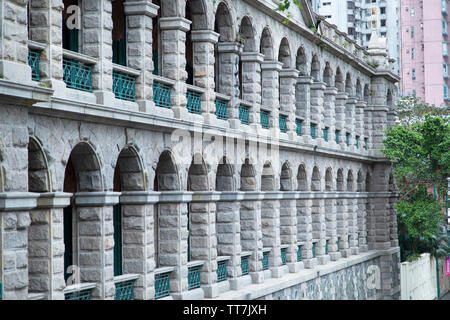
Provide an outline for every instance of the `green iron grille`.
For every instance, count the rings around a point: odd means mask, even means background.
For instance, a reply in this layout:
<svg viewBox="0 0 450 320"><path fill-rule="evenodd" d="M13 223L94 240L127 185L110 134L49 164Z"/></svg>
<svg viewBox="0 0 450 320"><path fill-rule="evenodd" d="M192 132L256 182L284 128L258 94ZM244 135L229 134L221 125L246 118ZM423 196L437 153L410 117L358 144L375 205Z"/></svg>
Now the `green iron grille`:
<svg viewBox="0 0 450 320"><path fill-rule="evenodd" d="M339 139L340 133L339 129L338 131L337 129L335 132L335 140L338 145L340 142L340 137Z"/></svg>
<svg viewBox="0 0 450 320"><path fill-rule="evenodd" d="M171 108L171 86L167 85L154 81L153 84L153 102L154 100L156 106L162 107Z"/></svg>
<svg viewBox="0 0 450 320"><path fill-rule="evenodd" d="M219 99L216 99L215 103L216 107L216 117L219 119L223 120L227 120L227 101Z"/></svg>
<svg viewBox="0 0 450 320"><path fill-rule="evenodd" d="M312 253L314 259L316 256L316 243L313 243L312 248Z"/></svg>
<svg viewBox="0 0 450 320"><path fill-rule="evenodd" d="M268 270L269 268L269 252L267 251L268 252L263 252L262 264L263 270Z"/></svg>
<svg viewBox="0 0 450 320"><path fill-rule="evenodd" d="M359 148L359 141L360 137L358 136L356 136L356 140L355 144L356 148Z"/></svg>
<svg viewBox="0 0 450 320"><path fill-rule="evenodd" d="M298 136L301 136L302 134L302 120L298 120L297 118L296 123L296 132Z"/></svg>
<svg viewBox="0 0 450 320"><path fill-rule="evenodd" d="M218 267L216 272L217 274L217 282L221 282L227 280L227 271L226 267L227 261L221 261L219 262L218 263Z"/></svg>
<svg viewBox="0 0 450 320"><path fill-rule="evenodd" d="M165 273L157 274L155 276L155 299L157 299L171 295L170 294L170 272Z"/></svg>
<svg viewBox="0 0 450 320"><path fill-rule="evenodd" d="M262 110L260 112L260 120L262 128L267 129L269 129L269 112Z"/></svg>
<svg viewBox="0 0 450 320"><path fill-rule="evenodd" d="M316 126L315 124L311 124L310 127L311 138L312 137L314 140L316 137Z"/></svg>
<svg viewBox="0 0 450 320"><path fill-rule="evenodd" d="M340 251L340 243L339 238L336 243L337 245L337 251Z"/></svg>
<svg viewBox="0 0 450 320"><path fill-rule="evenodd" d="M131 280L122 282L115 284L116 290L115 296L115 300L134 300L134 280Z"/></svg>
<svg viewBox="0 0 450 320"><path fill-rule="evenodd" d="M368 148L368 138L364 138L364 149L367 150Z"/></svg>
<svg viewBox="0 0 450 320"><path fill-rule="evenodd" d="M250 120L249 115L250 112L249 107L248 107L241 105L239 107L239 119L242 124L246 124L246 125L250 124Z"/></svg>
<svg viewBox="0 0 450 320"><path fill-rule="evenodd" d="M287 131L287 117L282 115L280 115L279 118L279 125L280 131L286 133Z"/></svg>
<svg viewBox="0 0 450 320"><path fill-rule="evenodd" d="M188 270L188 290L190 290L201 287L200 286L200 266L195 266L197 267L190 267Z"/></svg>
<svg viewBox="0 0 450 320"><path fill-rule="evenodd" d="M325 254L328 254L329 252L328 244L329 242L327 239L325 246Z"/></svg>
<svg viewBox="0 0 450 320"><path fill-rule="evenodd" d="M328 142L328 133L329 129L328 128L324 128L323 131L323 139Z"/></svg>
<svg viewBox="0 0 450 320"><path fill-rule="evenodd" d="M66 83L67 87L79 90L92 92L92 67L81 63L77 61L68 59L63 59L63 63L64 81Z"/></svg>
<svg viewBox="0 0 450 320"><path fill-rule="evenodd" d="M28 63L32 70L32 80L37 81L41 80L40 79L40 52L31 50L29 50Z"/></svg>
<svg viewBox="0 0 450 320"><path fill-rule="evenodd" d="M300 245L298 246L297 255L297 259L298 263L300 261L302 261L302 246Z"/></svg>
<svg viewBox="0 0 450 320"><path fill-rule="evenodd" d="M350 133L346 133L346 145L349 146L350 142Z"/></svg>
<svg viewBox="0 0 450 320"><path fill-rule="evenodd" d="M119 99L131 101L135 101L135 88L136 78L122 73L117 72L113 72L113 90L115 97Z"/></svg>
<svg viewBox="0 0 450 320"><path fill-rule="evenodd" d="M190 113L199 114L203 113L202 112L201 107L201 94L188 90L186 94L187 102L187 108Z"/></svg>
<svg viewBox="0 0 450 320"><path fill-rule="evenodd" d="M241 257L241 265L242 275L248 275L249 273L249 263L248 265L249 260L249 256L244 256L246 257Z"/></svg>
<svg viewBox="0 0 450 320"><path fill-rule="evenodd" d="M83 290L65 294L65 300L91 300L91 289L85 289L87 290Z"/></svg>
<svg viewBox="0 0 450 320"><path fill-rule="evenodd" d="M281 255L282 265L286 265L286 248L281 248Z"/></svg>

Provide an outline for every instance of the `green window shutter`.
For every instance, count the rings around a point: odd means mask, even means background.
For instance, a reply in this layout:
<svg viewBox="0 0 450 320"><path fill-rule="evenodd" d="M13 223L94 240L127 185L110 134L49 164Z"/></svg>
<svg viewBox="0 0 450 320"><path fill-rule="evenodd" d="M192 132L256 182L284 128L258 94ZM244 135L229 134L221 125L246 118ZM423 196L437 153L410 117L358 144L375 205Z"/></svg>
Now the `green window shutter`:
<svg viewBox="0 0 450 320"><path fill-rule="evenodd" d="M153 50L152 54L152 58L154 66L153 75L159 75L159 71L158 56L158 52L157 50Z"/></svg>
<svg viewBox="0 0 450 320"><path fill-rule="evenodd" d="M119 40L113 40L113 63L121 65L126 66L126 39L123 39Z"/></svg>
<svg viewBox="0 0 450 320"><path fill-rule="evenodd" d="M78 40L79 38L78 33L78 29L69 29L64 22L63 31L63 48L71 51L78 52L79 46Z"/></svg>
<svg viewBox="0 0 450 320"><path fill-rule="evenodd" d="M114 276L122 275L122 237L121 230L122 232L121 221L121 208L120 204L116 204L113 208L113 215L114 237Z"/></svg>
<svg viewBox="0 0 450 320"><path fill-rule="evenodd" d="M65 210L63 212L64 218L63 216L64 222L63 220L64 228L64 243L65 247L64 256L64 276L65 282L71 274L67 274L67 268L73 264L73 248L72 239L73 235L72 220L72 211L73 207L71 205L63 209Z"/></svg>

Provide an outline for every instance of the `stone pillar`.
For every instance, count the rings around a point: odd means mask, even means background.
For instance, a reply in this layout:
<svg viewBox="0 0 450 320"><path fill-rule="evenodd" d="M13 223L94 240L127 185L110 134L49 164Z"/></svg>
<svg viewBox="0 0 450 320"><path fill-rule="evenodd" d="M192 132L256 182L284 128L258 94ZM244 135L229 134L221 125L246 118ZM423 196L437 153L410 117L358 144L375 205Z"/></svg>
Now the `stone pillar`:
<svg viewBox="0 0 450 320"><path fill-rule="evenodd" d="M313 82L312 77L308 76L301 76L297 78L296 93L296 117L303 120L303 136L306 137L307 129L309 130L310 124L310 120L311 108L310 110L311 102L311 93L310 88Z"/></svg>
<svg viewBox="0 0 450 320"><path fill-rule="evenodd" d="M295 69L282 69L279 74L280 78L280 113L287 116L287 132L292 140L296 135L296 126L295 122L296 118L296 105L295 101L296 97L296 85L299 71Z"/></svg>
<svg viewBox="0 0 450 320"><path fill-rule="evenodd" d="M170 280L171 295L175 300L189 299L192 291L197 291L197 293L201 293L199 298L203 299L203 290L199 289L188 291L188 273L187 260L188 262L187 249L188 232L187 225L188 221L187 212L187 204L192 198L191 193L177 191L169 192L161 192L159 203L157 205L158 214L159 244L159 250L158 254L159 260L159 267L174 267L174 271L171 273Z"/></svg>
<svg viewBox="0 0 450 320"><path fill-rule="evenodd" d="M346 200L343 193L340 194L339 193L335 203L337 216L337 232L339 239L339 249L341 256L345 258L350 255L350 251L348 243L348 237L349 233L348 222L347 218L348 216L346 205Z"/></svg>
<svg viewBox="0 0 450 320"><path fill-rule="evenodd" d="M341 254L338 250L337 242L338 240L337 214L336 210L335 201L336 197L329 195L325 200L325 207L326 231L326 235L329 239L329 243L328 247L330 259L333 261L337 261L341 258Z"/></svg>
<svg viewBox="0 0 450 320"><path fill-rule="evenodd" d="M113 300L115 293L113 255L114 242L113 207L119 200L120 193L112 192L80 192L75 194L74 204L74 210L76 225L75 232L78 246L74 262L80 269L81 282L90 282L98 284L92 291L92 298L96 300Z"/></svg>
<svg viewBox="0 0 450 320"><path fill-rule="evenodd" d="M357 222L359 235L358 238L358 243L359 251L362 252L367 252L368 250L367 237L367 222L366 224L367 219L366 204L368 199L365 193L360 192L359 194L358 192L357 207Z"/></svg>
<svg viewBox="0 0 450 320"><path fill-rule="evenodd" d="M373 114L371 106L366 106L364 109L364 135L367 139L368 137L367 145L367 149L369 150L373 149L373 142L372 144L373 136L373 129L372 118Z"/></svg>
<svg viewBox="0 0 450 320"><path fill-rule="evenodd" d="M134 285L134 295L136 300L150 300L155 297L154 278L155 261L154 236L154 215L155 205L159 199L159 194L154 192L142 191L140 192L123 192L120 197L122 224L122 232L123 242L122 246L123 264L123 270L124 274L138 274L139 276ZM172 223L174 219L170 215L159 217L159 225L162 226ZM166 244L166 251L170 246L173 252L178 248L172 244Z"/></svg>
<svg viewBox="0 0 450 320"><path fill-rule="evenodd" d="M311 214L312 220L312 236L314 241L317 241L316 253L319 264L324 265L330 260L330 256L325 252L326 240L326 229L325 212L324 199L317 198L312 200Z"/></svg>
<svg viewBox="0 0 450 320"><path fill-rule="evenodd" d="M324 94L324 121L325 127L329 127L328 134L328 142L335 146L335 141L334 137L336 126L335 124L336 120L336 116L335 112L336 112L335 106L336 96L338 92L337 88L333 87L326 87Z"/></svg>
<svg viewBox="0 0 450 320"><path fill-rule="evenodd" d="M206 298L215 298L223 291L225 291L230 288L228 282L217 283L217 248L216 225L216 203L220 198L220 193L216 192L196 192L193 195L190 205L190 225L191 259L197 261L204 261L200 271L200 278L202 287ZM223 289L224 284L228 287Z"/></svg>
<svg viewBox="0 0 450 320"><path fill-rule="evenodd" d="M296 197L297 193L293 191L284 191L282 194L283 198L280 202L280 227L281 245L288 245L286 256L287 265L290 273L295 273L304 268L303 261L297 261L298 242L297 235L297 218Z"/></svg>
<svg viewBox="0 0 450 320"><path fill-rule="evenodd" d="M244 198L241 202L240 211L241 233L241 239L242 251L246 251L253 252L249 258L249 272L253 283L264 283L264 274L262 270L262 253L263 245L262 238L261 215L261 198L259 192L244 192Z"/></svg>
<svg viewBox="0 0 450 320"><path fill-rule="evenodd" d="M346 127L345 120L346 122L345 108L348 97L348 94L344 92L339 92L336 97L335 108L335 115L336 119L335 124L335 130L339 130L340 132L339 143L342 148L346 146L345 141L345 132L344 132Z"/></svg>
<svg viewBox="0 0 450 320"><path fill-rule="evenodd" d="M0 16L2 23L2 27L0 30L0 78L6 80L24 85L32 85L31 74L31 69L28 64L28 52L27 43L28 39L27 32L27 1L23 1L3 0L0 4Z"/></svg>
<svg viewBox="0 0 450 320"><path fill-rule="evenodd" d="M186 93L187 89L186 82L187 79L185 49L186 33L190 28L191 22L185 18L177 17L165 17L159 19L161 34L161 39L162 47L161 54L162 76L175 81L175 84L172 89L171 99L172 103L172 108L174 115L177 119L185 119L189 113L186 107L187 103Z"/></svg>
<svg viewBox="0 0 450 320"><path fill-rule="evenodd" d="M312 252L313 234L312 224L311 205L311 200L306 196L311 194L309 193L301 199L297 200L297 234L299 242L304 242L303 248L306 250L302 250L302 256L305 268L312 269L318 264L317 258L313 258Z"/></svg>
<svg viewBox="0 0 450 320"><path fill-rule="evenodd" d="M322 127L321 127L324 122L324 92L326 88L326 83L322 82L314 82L311 86L311 97L310 122L317 125L316 128L316 139L323 137ZM309 127L306 129L309 130Z"/></svg>
<svg viewBox="0 0 450 320"><path fill-rule="evenodd" d="M242 44L235 42L218 42L218 53L219 57L217 58L219 65L219 82L216 86L216 91L231 97L231 99L228 105L228 117L231 128L237 128L240 126L239 115L239 67L240 55L243 49Z"/></svg>
<svg viewBox="0 0 450 320"><path fill-rule="evenodd" d="M139 1L124 1L124 7L127 23L127 66L141 71L141 75L137 77L135 86L136 100L139 106L139 111L151 113L151 110L155 108L153 100L153 78L152 74L154 67L152 57L152 44L155 39L152 39L152 30L153 26L152 19L157 16L158 6L152 3L148 0L143 0Z"/></svg>
<svg viewBox="0 0 450 320"><path fill-rule="evenodd" d="M373 204L374 202L371 193L368 193L368 196L366 200L366 214L367 236L367 242L368 250L375 250L376 236L375 219L373 209Z"/></svg>
<svg viewBox="0 0 450 320"><path fill-rule="evenodd" d="M36 209L30 211L31 224L29 228L28 237L29 288L29 293L40 293L45 294L47 300L64 300L64 289L66 285L64 278L64 255L63 222L63 208L70 206L70 198L72 194L64 193L42 193L38 199Z"/></svg>
<svg viewBox="0 0 450 320"><path fill-rule="evenodd" d="M356 255L359 253L358 244L358 220L357 216L358 214L357 209L358 209L357 205L357 201L354 197L355 194L352 192L347 199L348 221L348 230L350 238L350 246L351 254Z"/></svg>
<svg viewBox="0 0 450 320"><path fill-rule="evenodd" d="M264 60L264 56L260 53L256 52L241 52L242 70L242 99L253 104L254 108L251 111L250 118L250 122L257 125L260 123L259 114L262 96L261 81L261 64Z"/></svg>
<svg viewBox="0 0 450 320"><path fill-rule="evenodd" d="M364 142L365 132L364 127L365 129L364 118L364 109L367 105L367 103L363 101L357 101L356 105L355 114L355 133L360 137L359 148L360 149L364 150Z"/></svg>
<svg viewBox="0 0 450 320"><path fill-rule="evenodd" d="M213 123L216 121L215 94L214 71L214 64L215 60L214 53L214 46L217 42L220 35L211 30L193 30L191 33L195 63L194 64L194 85L206 89L206 91L202 96L202 113L206 123Z"/></svg>
<svg viewBox="0 0 450 320"><path fill-rule="evenodd" d="M266 110L270 111L270 116L269 125L271 129L275 128L278 129L279 115L280 104L279 99L279 74L282 69L282 63L277 61L264 61L261 66L262 72L262 89L263 87L262 96L261 107Z"/></svg>
<svg viewBox="0 0 450 320"><path fill-rule="evenodd" d="M345 111L345 127L346 133L350 133L349 146L350 150L355 150L355 107L357 100L355 97L349 97L347 101L346 100Z"/></svg>
<svg viewBox="0 0 450 320"><path fill-rule="evenodd" d="M28 244L28 228L31 222L29 212L29 210L35 208L39 194L35 194L23 192L11 192L7 193L0 193L0 260L2 263L0 266L0 281L3 285L3 300L27 300L28 296L28 287L29 283L27 254Z"/></svg>
<svg viewBox="0 0 450 320"><path fill-rule="evenodd" d="M390 236L391 246L392 248L400 246L399 245L398 236L397 215L396 211L394 207L398 200L398 194L394 191L392 191L392 193L389 199L390 215L390 222L391 220L390 227Z"/></svg>

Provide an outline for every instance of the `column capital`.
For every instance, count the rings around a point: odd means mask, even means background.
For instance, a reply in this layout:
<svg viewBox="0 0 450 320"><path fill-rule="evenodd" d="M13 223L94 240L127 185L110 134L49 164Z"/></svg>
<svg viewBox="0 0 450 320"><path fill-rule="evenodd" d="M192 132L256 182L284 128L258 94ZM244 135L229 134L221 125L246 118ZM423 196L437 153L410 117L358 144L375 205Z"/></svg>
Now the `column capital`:
<svg viewBox="0 0 450 320"><path fill-rule="evenodd" d="M324 82L313 82L311 85L311 90L325 90L326 88L326 83Z"/></svg>
<svg viewBox="0 0 450 320"><path fill-rule="evenodd" d="M359 107L363 108L367 106L368 104L367 102L362 100L358 100L356 103L357 107Z"/></svg>
<svg viewBox="0 0 450 320"><path fill-rule="evenodd" d="M241 55L241 61L244 62L257 62L262 63L264 60L264 55L258 52L242 52Z"/></svg>
<svg viewBox="0 0 450 320"><path fill-rule="evenodd" d="M219 42L218 45L218 52L221 53L235 53L240 54L243 50L243 45L237 42Z"/></svg>
<svg viewBox="0 0 450 320"><path fill-rule="evenodd" d="M166 18L161 18L159 19L160 23L160 29L163 30L179 30L184 31L186 32L190 30L190 26L192 22L187 19L180 17L164 17Z"/></svg>
<svg viewBox="0 0 450 320"><path fill-rule="evenodd" d="M338 100L347 100L349 97L347 93L343 92L338 92L336 98Z"/></svg>
<svg viewBox="0 0 450 320"><path fill-rule="evenodd" d="M151 3L151 1L149 0L144 0L142 1L134 1L130 2L126 1L124 3L124 12L126 16L134 16L143 15L148 16L153 18L157 16L159 7L155 4Z"/></svg>
<svg viewBox="0 0 450 320"><path fill-rule="evenodd" d="M119 196L122 194L119 192L79 192L74 194L75 202L76 206L111 206L119 203Z"/></svg>
<svg viewBox="0 0 450 320"><path fill-rule="evenodd" d="M287 78L297 78L299 74L300 70L299 72L297 69L282 69L280 72L280 77Z"/></svg>
<svg viewBox="0 0 450 320"><path fill-rule="evenodd" d="M37 207L38 209L45 208L49 208L53 209L60 208L64 208L70 205L70 198L71 198L73 194L71 193L57 192L53 192L55 193L41 193L38 199L37 200Z"/></svg>
<svg viewBox="0 0 450 320"><path fill-rule="evenodd" d="M158 202L161 193L160 192L148 191L131 191L129 192L122 192L119 199L121 204L154 204Z"/></svg>
<svg viewBox="0 0 450 320"><path fill-rule="evenodd" d="M297 84L307 84L311 85L313 82L313 78L310 76L299 76L297 79Z"/></svg>
<svg viewBox="0 0 450 320"><path fill-rule="evenodd" d="M191 38L193 42L209 42L215 44L217 43L219 38L220 34L217 33L211 30L194 30L192 31L191 32Z"/></svg>
<svg viewBox="0 0 450 320"><path fill-rule="evenodd" d="M261 65L261 69L267 71L281 71L282 69L283 63L280 62L275 60L270 60L272 61L263 61Z"/></svg>
<svg viewBox="0 0 450 320"><path fill-rule="evenodd" d="M37 201L40 195L39 193L21 192L5 192L0 194L0 211L20 211L33 209L36 207Z"/></svg>
<svg viewBox="0 0 450 320"><path fill-rule="evenodd" d="M325 95L332 95L336 96L338 93L338 89L335 87L326 87L325 91Z"/></svg>
<svg viewBox="0 0 450 320"><path fill-rule="evenodd" d="M356 104L358 100L357 99L355 96L349 96L348 100L347 98L347 103L350 104Z"/></svg>

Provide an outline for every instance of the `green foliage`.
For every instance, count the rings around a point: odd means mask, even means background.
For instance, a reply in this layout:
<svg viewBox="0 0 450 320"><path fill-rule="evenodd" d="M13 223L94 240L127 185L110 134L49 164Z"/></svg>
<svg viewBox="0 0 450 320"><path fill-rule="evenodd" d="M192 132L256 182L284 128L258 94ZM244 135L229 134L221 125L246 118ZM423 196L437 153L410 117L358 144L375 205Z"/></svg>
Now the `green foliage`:
<svg viewBox="0 0 450 320"><path fill-rule="evenodd" d="M432 115L440 117L444 119L449 120L450 110L446 107L442 108L431 105L424 102L419 98L415 96L404 96L396 103L395 108L396 112L401 124L407 126L416 122L423 122L425 115Z"/></svg>

